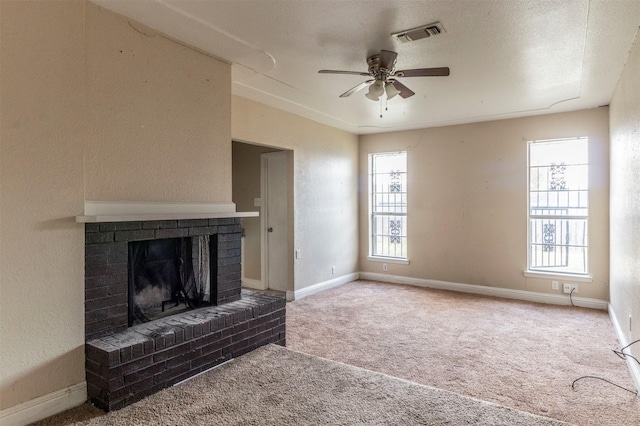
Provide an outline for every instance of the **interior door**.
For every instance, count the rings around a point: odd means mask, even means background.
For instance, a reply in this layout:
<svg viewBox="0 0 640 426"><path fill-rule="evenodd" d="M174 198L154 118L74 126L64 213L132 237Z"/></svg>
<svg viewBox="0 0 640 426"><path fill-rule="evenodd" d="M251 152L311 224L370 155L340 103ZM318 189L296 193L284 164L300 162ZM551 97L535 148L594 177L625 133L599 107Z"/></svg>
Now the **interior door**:
<svg viewBox="0 0 640 426"><path fill-rule="evenodd" d="M264 215L263 230L265 243L264 247L265 283L267 288L284 292L288 290L289 273L288 260L289 256L288 241L288 214L287 210L288 202L288 185L287 152L282 151L278 152L262 154L263 198Z"/></svg>

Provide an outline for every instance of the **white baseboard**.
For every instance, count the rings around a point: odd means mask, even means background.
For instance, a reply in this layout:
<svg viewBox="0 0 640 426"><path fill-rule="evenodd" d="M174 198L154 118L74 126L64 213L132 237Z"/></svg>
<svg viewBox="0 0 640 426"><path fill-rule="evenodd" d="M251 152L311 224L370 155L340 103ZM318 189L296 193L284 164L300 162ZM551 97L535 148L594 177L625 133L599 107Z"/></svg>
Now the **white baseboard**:
<svg viewBox="0 0 640 426"><path fill-rule="evenodd" d="M623 332L619 322L618 321L614 311L613 306L609 303L608 311L621 347L627 346L630 342L627 337L627 333ZM640 365L631 358L626 358L627 364L635 386L635 389L640 391Z"/></svg>
<svg viewBox="0 0 640 426"><path fill-rule="evenodd" d="M0 425L5 426L23 426L43 419L75 407L84 403L87 399L87 385L85 381L68 387L0 411Z"/></svg>
<svg viewBox="0 0 640 426"><path fill-rule="evenodd" d="M359 273L354 273L345 275L323 282L315 284L293 292L293 299L289 299L289 292L287 292L287 300L294 300L302 298L318 292L342 285L347 283L358 279L360 275Z"/></svg>
<svg viewBox="0 0 640 426"><path fill-rule="evenodd" d="M539 293L530 291L508 289L488 286L464 284L443 281L397 276L377 273L359 272L360 279L380 281L399 284L403 284L438 289L469 293L541 303L561 305L570 305L571 303L569 296ZM577 306L603 310L608 310L608 302L603 300L573 296L573 303Z"/></svg>
<svg viewBox="0 0 640 426"><path fill-rule="evenodd" d="M242 287L258 290L265 290L265 287L262 281L254 279L242 278L241 283Z"/></svg>

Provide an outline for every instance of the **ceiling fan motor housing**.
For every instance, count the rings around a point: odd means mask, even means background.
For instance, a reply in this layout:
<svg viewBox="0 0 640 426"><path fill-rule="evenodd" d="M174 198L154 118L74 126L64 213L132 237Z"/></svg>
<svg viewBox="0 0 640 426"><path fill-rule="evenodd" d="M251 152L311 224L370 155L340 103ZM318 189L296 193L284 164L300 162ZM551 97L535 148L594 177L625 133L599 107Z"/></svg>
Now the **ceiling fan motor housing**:
<svg viewBox="0 0 640 426"><path fill-rule="evenodd" d="M388 69L380 65L380 54L376 54L367 58L368 69L371 76L386 83L387 79L395 73L395 67L397 60L395 58Z"/></svg>

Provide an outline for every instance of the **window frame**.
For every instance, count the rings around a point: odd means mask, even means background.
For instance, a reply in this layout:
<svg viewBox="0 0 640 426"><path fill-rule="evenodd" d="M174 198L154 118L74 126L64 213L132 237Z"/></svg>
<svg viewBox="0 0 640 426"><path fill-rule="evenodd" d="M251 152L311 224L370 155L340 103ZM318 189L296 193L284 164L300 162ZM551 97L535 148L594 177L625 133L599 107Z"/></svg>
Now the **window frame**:
<svg viewBox="0 0 640 426"><path fill-rule="evenodd" d="M590 201L590 185L589 172L591 165L589 154L589 139L586 135L577 137L559 138L540 140L529 140L527 143L527 187L526 191L527 197L527 268L524 273L525 277L546 278L570 278L574 281L592 282L589 269L590 259L590 237L589 233ZM582 140L586 143L587 159L586 164L587 186L583 191L587 194L586 215L566 215L532 214L532 182L531 147L536 144L573 141L579 141ZM585 244L582 246L585 251L586 260L584 264L584 272L566 271L559 270L552 267L533 267L532 246L539 243L532 241L532 220L536 219L569 220L577 220L584 221ZM580 189L567 189L570 191L581 191ZM563 244L556 244L554 241L554 247ZM567 209L574 208L580 207L567 207Z"/></svg>
<svg viewBox="0 0 640 426"><path fill-rule="evenodd" d="M404 181L405 189L402 191L408 199L408 154L406 150L399 150L397 151L377 152L368 154L368 161L367 165L368 169L368 189L367 193L368 217L368 254L367 259L373 261L381 261L390 263L405 264L409 264L408 251L408 202L405 202L404 213L392 212L376 212L374 206L374 176L375 172L374 165L374 158L379 156L404 154L405 167L405 177ZM397 216L403 218L404 228L405 232L403 237L405 241L405 249L404 256L393 256L378 254L374 254L375 239L378 234L374 234L374 221L377 216Z"/></svg>

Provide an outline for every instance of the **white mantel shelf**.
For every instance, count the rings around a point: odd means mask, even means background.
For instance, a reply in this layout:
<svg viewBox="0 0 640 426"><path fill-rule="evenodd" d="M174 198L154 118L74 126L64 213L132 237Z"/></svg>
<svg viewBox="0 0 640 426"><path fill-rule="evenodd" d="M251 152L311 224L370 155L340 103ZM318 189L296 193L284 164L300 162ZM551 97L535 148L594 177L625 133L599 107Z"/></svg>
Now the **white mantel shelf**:
<svg viewBox="0 0 640 426"><path fill-rule="evenodd" d="M235 212L235 203L166 203L144 202L113 202L85 201L85 214L75 217L76 223L123 222L204 219L258 217L260 212Z"/></svg>
<svg viewBox="0 0 640 426"><path fill-rule="evenodd" d="M179 220L198 219L223 218L233 218L256 217L260 216L258 212L235 212L233 213L204 213L158 214L105 215L88 215L76 216L76 222L81 223L116 222L147 221Z"/></svg>

